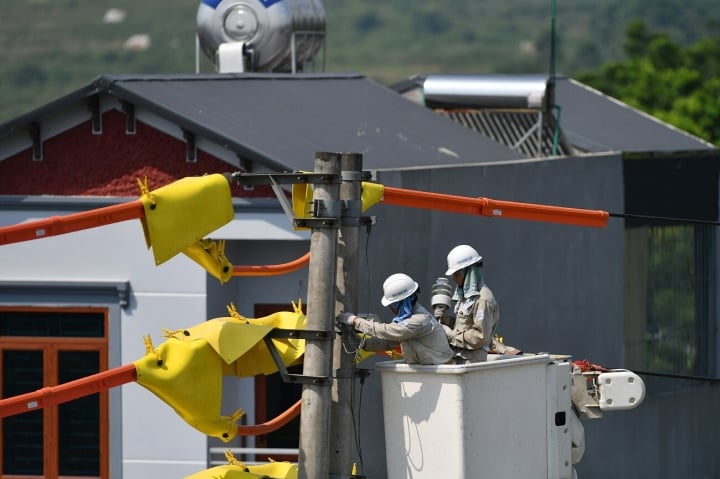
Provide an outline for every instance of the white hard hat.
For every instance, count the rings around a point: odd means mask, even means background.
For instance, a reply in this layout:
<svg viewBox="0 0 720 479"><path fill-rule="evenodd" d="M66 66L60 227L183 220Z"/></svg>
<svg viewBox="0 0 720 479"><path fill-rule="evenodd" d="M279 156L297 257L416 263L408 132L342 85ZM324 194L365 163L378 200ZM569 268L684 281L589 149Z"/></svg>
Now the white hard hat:
<svg viewBox="0 0 720 479"><path fill-rule="evenodd" d="M417 291L419 284L407 275L402 273L397 273L388 277L383 284L383 291L384 295L381 299L382 306L387 306L395 302L405 299Z"/></svg>
<svg viewBox="0 0 720 479"><path fill-rule="evenodd" d="M451 275L457 271L476 263L482 260L482 258L475 249L468 245L458 245L450 251L447 257L448 269L445 274L447 275Z"/></svg>

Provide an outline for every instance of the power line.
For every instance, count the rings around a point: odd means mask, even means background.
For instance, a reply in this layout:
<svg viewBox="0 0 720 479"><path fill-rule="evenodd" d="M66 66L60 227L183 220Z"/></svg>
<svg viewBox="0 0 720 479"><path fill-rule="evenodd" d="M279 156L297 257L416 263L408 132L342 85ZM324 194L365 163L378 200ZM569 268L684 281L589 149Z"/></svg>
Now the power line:
<svg viewBox="0 0 720 479"><path fill-rule="evenodd" d="M681 374L665 373L656 372L640 371L633 369L632 371L637 374L643 376L649 376L688 380L695 381L700 381L714 383L720 383L720 378L716 378L704 376L685 375Z"/></svg>
<svg viewBox="0 0 720 479"><path fill-rule="evenodd" d="M641 219L660 222L669 222L682 223L699 224L715 226L720 226L720 221L705 220L686 218L668 217L649 215L630 214L620 213L613 213L608 213L610 217L622 218Z"/></svg>

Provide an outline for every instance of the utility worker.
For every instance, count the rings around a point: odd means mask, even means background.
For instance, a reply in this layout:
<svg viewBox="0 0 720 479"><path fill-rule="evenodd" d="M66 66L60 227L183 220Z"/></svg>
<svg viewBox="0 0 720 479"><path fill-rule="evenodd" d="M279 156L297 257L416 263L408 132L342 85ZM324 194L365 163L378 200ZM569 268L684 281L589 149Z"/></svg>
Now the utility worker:
<svg viewBox="0 0 720 479"><path fill-rule="evenodd" d="M387 351L400 344L404 360L409 364L435 365L448 363L453 355L443 328L424 307L418 303L418 283L406 274L398 273L390 276L384 281L381 303L392 311L395 316L390 324L362 318L348 312L341 313L337 319L339 323L352 327L356 330L369 336L362 346L366 351Z"/></svg>
<svg viewBox="0 0 720 479"><path fill-rule="evenodd" d="M452 299L456 302L454 310L455 314L455 324L453 328L444 325L447 338L454 352L454 364L462 364L485 361L491 346L499 320L499 307L492 292L484 283L481 272L482 258L475 249L468 245L458 245L450 251L447 257L448 268L445 275L452 275L457 286Z"/></svg>

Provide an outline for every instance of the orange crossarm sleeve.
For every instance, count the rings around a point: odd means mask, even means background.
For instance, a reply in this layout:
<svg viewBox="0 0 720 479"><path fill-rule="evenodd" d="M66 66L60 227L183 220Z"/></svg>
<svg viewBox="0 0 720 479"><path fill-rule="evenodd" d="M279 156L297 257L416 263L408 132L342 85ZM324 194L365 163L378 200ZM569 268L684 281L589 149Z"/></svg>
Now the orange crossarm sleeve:
<svg viewBox="0 0 720 479"><path fill-rule="evenodd" d="M270 276L286 274L297 270L307 265L310 259L310 252L292 261L285 263L273 265L241 266L233 266L233 276Z"/></svg>
<svg viewBox="0 0 720 479"><path fill-rule="evenodd" d="M605 211L572 208L495 200L481 197L475 198L395 188L385 186L384 191L383 203L393 205L466 214L548 222L582 226L605 227L610 214Z"/></svg>
<svg viewBox="0 0 720 479"><path fill-rule="evenodd" d="M56 386L42 388L36 391L0 400L0 418L11 416L67 402L137 380L135 364L129 364L104 371Z"/></svg>
<svg viewBox="0 0 720 479"><path fill-rule="evenodd" d="M0 227L0 245L32 240L49 236L59 235L133 219L144 218L145 214L143 204L139 201L125 203L72 214L64 216L56 216L40 220L3 227Z"/></svg>
<svg viewBox="0 0 720 479"><path fill-rule="evenodd" d="M300 399L288 409L273 419L264 423L257 425L238 426L238 430L237 435L244 436L252 436L266 434L274 431L285 425L300 414L302 400Z"/></svg>

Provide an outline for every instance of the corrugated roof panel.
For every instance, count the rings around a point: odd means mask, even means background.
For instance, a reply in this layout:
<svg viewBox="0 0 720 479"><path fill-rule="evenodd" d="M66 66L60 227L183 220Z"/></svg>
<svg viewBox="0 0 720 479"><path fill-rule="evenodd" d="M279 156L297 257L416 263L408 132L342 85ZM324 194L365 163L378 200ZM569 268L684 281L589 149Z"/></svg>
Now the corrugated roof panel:
<svg viewBox="0 0 720 479"><path fill-rule="evenodd" d="M529 157L548 156L553 154L553 148L555 148L555 155L566 155L570 154L568 147L561 140L554 146L555 126L555 120L553 116L547 115L540 116L539 112L535 111L477 110L439 110L438 113L451 119L498 142L502 143Z"/></svg>

